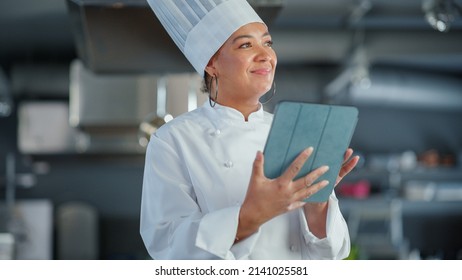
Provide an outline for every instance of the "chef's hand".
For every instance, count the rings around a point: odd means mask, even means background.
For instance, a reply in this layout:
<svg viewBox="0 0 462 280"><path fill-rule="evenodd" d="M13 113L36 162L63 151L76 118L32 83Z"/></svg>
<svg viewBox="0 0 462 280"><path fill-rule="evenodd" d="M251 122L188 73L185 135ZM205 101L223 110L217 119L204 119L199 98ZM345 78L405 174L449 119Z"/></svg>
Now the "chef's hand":
<svg viewBox="0 0 462 280"><path fill-rule="evenodd" d="M310 230L313 234L319 238L323 238L327 236L326 225L328 205L328 202L322 202L318 203L317 202L313 203L308 203L304 206L305 216ZM344 160L343 162L335 183L335 186L356 166L359 160L359 156L352 157L354 151L350 148L348 148L344 155Z"/></svg>
<svg viewBox="0 0 462 280"><path fill-rule="evenodd" d="M352 157L353 153L353 149L349 148L348 148L344 155L344 160L338 176L336 180L335 186L337 186L340 181L356 166L360 158L361 157L357 156Z"/></svg>
<svg viewBox="0 0 462 280"><path fill-rule="evenodd" d="M254 162L250 181L246 196L240 210L238 230L237 232L236 241L245 238L258 230L261 225L275 217L282 214L301 207L306 203L302 201L309 197L322 188L328 185L328 181L324 180L316 183L313 183L328 170L328 166L323 166L316 169L304 176L294 181L294 179L299 172L305 162L312 154L313 148L310 147L299 154L296 158L280 177L274 179L270 179L265 176L263 167L264 159L262 152L259 151Z"/></svg>

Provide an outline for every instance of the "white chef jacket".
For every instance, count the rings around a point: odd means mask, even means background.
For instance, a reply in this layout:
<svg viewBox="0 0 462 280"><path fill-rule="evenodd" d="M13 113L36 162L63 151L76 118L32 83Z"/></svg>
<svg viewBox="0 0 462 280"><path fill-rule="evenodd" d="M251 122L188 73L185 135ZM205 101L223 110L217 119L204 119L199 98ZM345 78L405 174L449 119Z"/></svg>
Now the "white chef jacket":
<svg viewBox="0 0 462 280"><path fill-rule="evenodd" d="M257 232L235 244L240 207L245 197L251 174L253 162L258 150L263 150L270 127L273 115L264 111L262 107L256 112L252 113L246 122L240 111L217 104L213 108L206 102L203 106L177 117L157 130L151 137L147 150L142 194L140 232L148 252L155 259L343 259L349 254L350 242L347 226L339 208L335 193L330 196L327 220L327 238L319 239L310 232L303 209L298 209L276 217L261 226Z"/></svg>

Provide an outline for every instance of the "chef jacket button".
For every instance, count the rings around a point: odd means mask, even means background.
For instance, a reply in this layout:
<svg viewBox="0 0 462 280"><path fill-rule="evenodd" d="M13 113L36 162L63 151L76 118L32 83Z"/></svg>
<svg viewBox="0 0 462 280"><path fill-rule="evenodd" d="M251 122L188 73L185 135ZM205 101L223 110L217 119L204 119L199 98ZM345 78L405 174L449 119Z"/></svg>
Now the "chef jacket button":
<svg viewBox="0 0 462 280"><path fill-rule="evenodd" d="M221 130L219 129L217 129L210 134L213 136L217 136L221 134Z"/></svg>
<svg viewBox="0 0 462 280"><path fill-rule="evenodd" d="M295 245L291 245L290 248L290 250L294 252L297 251L297 247Z"/></svg>
<svg viewBox="0 0 462 280"><path fill-rule="evenodd" d="M225 167L229 168L233 167L233 162L232 161L228 161L224 163Z"/></svg>

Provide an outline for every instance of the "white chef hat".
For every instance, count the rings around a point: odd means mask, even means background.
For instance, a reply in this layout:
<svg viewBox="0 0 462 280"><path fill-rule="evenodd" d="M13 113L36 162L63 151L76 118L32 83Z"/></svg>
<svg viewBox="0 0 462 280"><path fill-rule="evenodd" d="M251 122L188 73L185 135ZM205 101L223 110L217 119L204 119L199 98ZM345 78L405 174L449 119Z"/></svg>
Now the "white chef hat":
<svg viewBox="0 0 462 280"><path fill-rule="evenodd" d="M242 26L254 22L263 22L246 0L147 0L150 6L162 24L173 40L199 74L203 77L205 68L211 58L231 35Z"/></svg>

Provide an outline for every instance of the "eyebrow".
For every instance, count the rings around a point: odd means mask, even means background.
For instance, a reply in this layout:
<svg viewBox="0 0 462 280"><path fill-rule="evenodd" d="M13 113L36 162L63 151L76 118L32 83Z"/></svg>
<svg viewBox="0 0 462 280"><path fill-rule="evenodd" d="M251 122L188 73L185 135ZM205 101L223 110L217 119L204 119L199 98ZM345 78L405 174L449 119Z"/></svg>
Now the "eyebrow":
<svg viewBox="0 0 462 280"><path fill-rule="evenodd" d="M254 36L250 35L239 35L241 36L236 36L238 37L234 38L232 42L234 43L238 40L244 38L254 38ZM266 32L260 37L264 38L262 37L270 36L270 33L269 32Z"/></svg>

